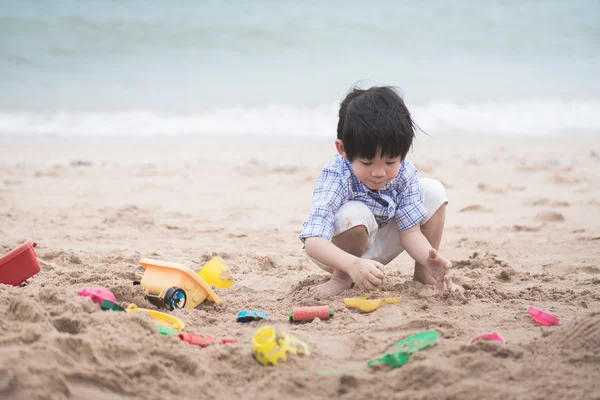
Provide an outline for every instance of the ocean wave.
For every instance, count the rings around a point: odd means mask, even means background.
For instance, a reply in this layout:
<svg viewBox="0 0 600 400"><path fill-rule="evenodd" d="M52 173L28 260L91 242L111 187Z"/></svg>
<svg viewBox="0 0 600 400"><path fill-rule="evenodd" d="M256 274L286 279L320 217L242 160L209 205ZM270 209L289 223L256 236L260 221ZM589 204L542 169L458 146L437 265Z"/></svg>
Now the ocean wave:
<svg viewBox="0 0 600 400"><path fill-rule="evenodd" d="M126 135L138 136L192 134L197 135L244 135L334 137L337 121L337 104L310 108L302 108L283 105L273 105L257 108L231 107L184 114L167 113L147 110L135 110L111 112L97 112L68 111L39 113L25 112L0 112L0 134L7 135L121 136ZM600 99L524 99L515 101L495 102L478 102L464 103L444 101L437 101L411 107L414 119L421 129L430 135L463 134L517 136L558 137L576 134L600 136Z"/></svg>

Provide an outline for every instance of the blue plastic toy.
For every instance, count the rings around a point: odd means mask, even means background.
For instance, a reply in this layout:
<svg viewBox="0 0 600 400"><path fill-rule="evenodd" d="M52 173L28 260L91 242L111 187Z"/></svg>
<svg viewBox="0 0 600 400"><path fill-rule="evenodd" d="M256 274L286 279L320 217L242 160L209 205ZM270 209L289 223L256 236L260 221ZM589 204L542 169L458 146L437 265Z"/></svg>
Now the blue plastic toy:
<svg viewBox="0 0 600 400"><path fill-rule="evenodd" d="M268 320L269 318L267 314L261 311L251 310L241 310L237 315L237 322L245 323L248 322L255 320L261 319Z"/></svg>

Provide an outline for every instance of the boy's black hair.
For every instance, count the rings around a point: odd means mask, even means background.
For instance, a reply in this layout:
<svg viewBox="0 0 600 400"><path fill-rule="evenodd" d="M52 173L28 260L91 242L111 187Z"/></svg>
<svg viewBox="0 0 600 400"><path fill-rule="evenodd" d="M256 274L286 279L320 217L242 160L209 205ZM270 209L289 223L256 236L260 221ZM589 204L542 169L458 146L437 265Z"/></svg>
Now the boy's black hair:
<svg viewBox="0 0 600 400"><path fill-rule="evenodd" d="M415 125L403 100L394 88L386 86L384 87L372 87L368 89L362 89L355 87L349 92L340 105L337 129L337 138L342 141L348 160L352 162L356 158L374 159L377 149L381 147L382 156L405 158L412 144L415 133Z"/></svg>

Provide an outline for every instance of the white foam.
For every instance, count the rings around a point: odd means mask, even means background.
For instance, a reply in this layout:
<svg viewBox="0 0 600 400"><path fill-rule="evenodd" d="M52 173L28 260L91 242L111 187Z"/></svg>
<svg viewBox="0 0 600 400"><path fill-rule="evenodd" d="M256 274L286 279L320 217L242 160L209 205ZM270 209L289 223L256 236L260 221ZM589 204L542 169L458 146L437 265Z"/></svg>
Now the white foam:
<svg viewBox="0 0 600 400"><path fill-rule="evenodd" d="M450 102L434 102L425 106L414 108L413 115L418 124L426 131L431 131L437 133L455 133L493 135L557 137L573 133L588 134L600 134L600 100L592 99L567 100L563 99L529 99L507 102L483 102L462 104Z"/></svg>
<svg viewBox="0 0 600 400"><path fill-rule="evenodd" d="M337 119L337 104L311 108L300 108L282 105L273 105L255 109L238 107L210 110L186 114L172 114L142 110L111 112L71 112L67 111L38 113L24 112L0 112L0 134L11 135L105 135L131 135L136 136L190 134L293 136L329 137L335 134ZM410 106L415 120L422 129L431 134L464 134L556 137L573 133L600 134L600 100L574 99L569 100L553 99L498 102L459 103L446 101L438 101L423 105Z"/></svg>

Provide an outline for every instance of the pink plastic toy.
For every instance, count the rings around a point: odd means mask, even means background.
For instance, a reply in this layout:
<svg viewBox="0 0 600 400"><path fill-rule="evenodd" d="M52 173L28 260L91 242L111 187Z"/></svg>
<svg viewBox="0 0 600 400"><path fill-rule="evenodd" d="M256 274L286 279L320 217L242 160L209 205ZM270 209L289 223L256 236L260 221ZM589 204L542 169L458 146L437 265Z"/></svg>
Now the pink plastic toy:
<svg viewBox="0 0 600 400"><path fill-rule="evenodd" d="M528 307L528 311L536 322L542 325L549 326L556 325L560 323L560 319L550 314L540 310L534 307Z"/></svg>
<svg viewBox="0 0 600 400"><path fill-rule="evenodd" d="M78 295L88 297L95 303L100 305L102 302L102 300L108 300L114 303L116 299L113 293L109 290L102 288L80 288L77 292Z"/></svg>
<svg viewBox="0 0 600 400"><path fill-rule="evenodd" d="M472 337L468 342L469 347L473 342L479 339L485 339L499 342L503 344L506 343L504 339L499 333L495 332L490 332L486 333L482 333Z"/></svg>

